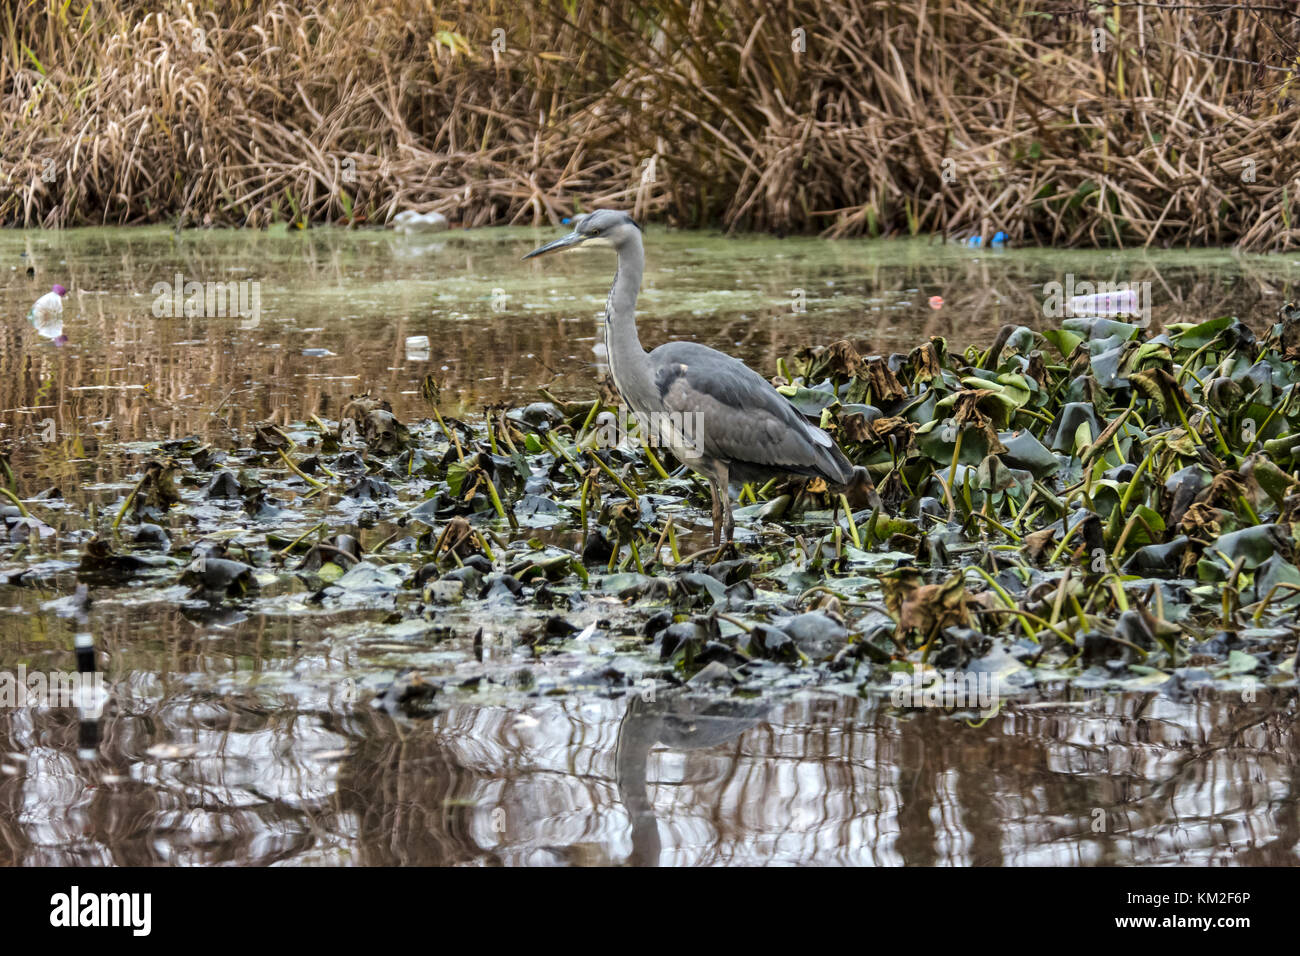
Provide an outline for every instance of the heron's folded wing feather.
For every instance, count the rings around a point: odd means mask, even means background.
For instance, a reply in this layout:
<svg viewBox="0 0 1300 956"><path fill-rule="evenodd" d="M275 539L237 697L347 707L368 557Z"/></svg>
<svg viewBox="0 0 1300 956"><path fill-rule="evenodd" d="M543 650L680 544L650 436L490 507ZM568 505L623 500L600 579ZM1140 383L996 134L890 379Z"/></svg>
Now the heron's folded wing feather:
<svg viewBox="0 0 1300 956"><path fill-rule="evenodd" d="M848 465L828 435L808 423L770 383L736 359L696 343L677 343L661 346L650 355L657 369L655 382L663 406L672 413L697 413L705 453L710 457L806 473L817 473L839 481Z"/></svg>

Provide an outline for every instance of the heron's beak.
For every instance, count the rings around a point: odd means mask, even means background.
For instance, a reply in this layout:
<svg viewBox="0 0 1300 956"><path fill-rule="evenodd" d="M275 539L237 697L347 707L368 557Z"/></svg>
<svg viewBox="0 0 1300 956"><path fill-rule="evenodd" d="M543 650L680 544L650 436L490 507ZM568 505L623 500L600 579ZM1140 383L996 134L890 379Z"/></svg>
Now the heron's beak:
<svg viewBox="0 0 1300 956"><path fill-rule="evenodd" d="M534 250L523 257L524 260L552 253L567 247L574 246L586 241L589 237L575 231Z"/></svg>

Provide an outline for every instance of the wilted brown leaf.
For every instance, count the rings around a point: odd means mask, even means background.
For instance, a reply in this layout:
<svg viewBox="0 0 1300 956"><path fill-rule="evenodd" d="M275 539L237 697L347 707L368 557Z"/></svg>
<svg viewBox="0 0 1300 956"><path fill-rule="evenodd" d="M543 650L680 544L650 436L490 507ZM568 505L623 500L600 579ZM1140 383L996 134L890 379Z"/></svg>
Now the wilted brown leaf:
<svg viewBox="0 0 1300 956"><path fill-rule="evenodd" d="M941 378L942 365L941 354L944 344L942 339L932 338L931 341L919 346L908 355L913 371L913 381L918 382L928 382Z"/></svg>
<svg viewBox="0 0 1300 956"><path fill-rule="evenodd" d="M902 633L915 632L927 637L946 627L966 627L970 625L969 596L964 583L964 573L960 571L941 584L923 585L914 589L901 603L897 627Z"/></svg>
<svg viewBox="0 0 1300 956"><path fill-rule="evenodd" d="M1041 564L1046 558L1052 546L1056 533L1054 528L1049 527L1030 533L1025 536L1022 549L1029 561L1035 564Z"/></svg>
<svg viewBox="0 0 1300 956"><path fill-rule="evenodd" d="M868 381L872 400L877 403L892 401L906 397L906 391L897 377L889 368L883 359L875 356L866 361L866 374Z"/></svg>

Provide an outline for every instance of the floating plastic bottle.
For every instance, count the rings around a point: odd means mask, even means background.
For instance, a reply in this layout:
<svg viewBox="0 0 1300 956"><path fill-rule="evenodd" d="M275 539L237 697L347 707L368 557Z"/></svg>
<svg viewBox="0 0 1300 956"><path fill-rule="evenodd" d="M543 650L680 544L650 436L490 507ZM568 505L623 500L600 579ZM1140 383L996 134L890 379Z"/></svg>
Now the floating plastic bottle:
<svg viewBox="0 0 1300 956"><path fill-rule="evenodd" d="M54 341L56 345L63 345L67 340L63 333L63 298L67 293L67 289L61 285L55 284L51 291L40 297L34 304L28 315L28 320L39 334Z"/></svg>
<svg viewBox="0 0 1300 956"><path fill-rule="evenodd" d="M1080 317L1127 315L1135 315L1140 313L1137 290L1125 289L1086 295L1074 296L1069 301L1067 314Z"/></svg>
<svg viewBox="0 0 1300 956"><path fill-rule="evenodd" d="M406 357L408 361L428 361L430 356L430 341L427 335L408 336L405 341Z"/></svg>
<svg viewBox="0 0 1300 956"><path fill-rule="evenodd" d="M391 223L392 227L399 232L424 232L443 231L449 229L449 222L443 214L437 212L419 213L412 210L405 210L396 214Z"/></svg>

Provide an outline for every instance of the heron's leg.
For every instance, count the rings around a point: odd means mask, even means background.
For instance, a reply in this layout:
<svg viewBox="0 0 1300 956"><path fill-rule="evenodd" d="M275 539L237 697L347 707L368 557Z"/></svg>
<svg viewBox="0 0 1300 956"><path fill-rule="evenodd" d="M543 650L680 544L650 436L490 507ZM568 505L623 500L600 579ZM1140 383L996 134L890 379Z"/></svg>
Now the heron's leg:
<svg viewBox="0 0 1300 956"><path fill-rule="evenodd" d="M712 503L713 543L716 548L721 544L722 517L721 513L722 505L720 500L719 487L716 479L710 474L709 479Z"/></svg>
<svg viewBox="0 0 1300 956"><path fill-rule="evenodd" d="M722 544L728 544L732 542L734 535L734 521L729 491L729 480L728 469L725 464L718 464L719 475L718 481L724 516L722 540Z"/></svg>

